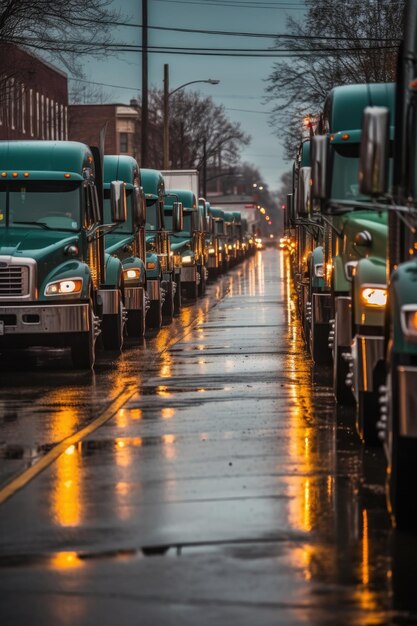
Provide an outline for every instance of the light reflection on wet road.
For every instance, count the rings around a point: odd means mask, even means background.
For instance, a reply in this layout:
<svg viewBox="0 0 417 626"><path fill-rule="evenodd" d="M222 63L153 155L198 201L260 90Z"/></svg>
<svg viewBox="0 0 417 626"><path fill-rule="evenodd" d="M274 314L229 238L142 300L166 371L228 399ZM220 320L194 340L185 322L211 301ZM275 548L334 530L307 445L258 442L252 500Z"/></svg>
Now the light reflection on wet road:
<svg viewBox="0 0 417 626"><path fill-rule="evenodd" d="M70 625L157 624L205 625L302 624L354 625L417 624L417 539L393 533L384 504L382 453L362 450L355 435L352 414L334 409L326 371L314 371L304 351L285 255L270 249L245 263L213 287L200 303L185 308L180 319L143 345L131 345L121 357L101 357L95 376L68 373L66 357L57 351L51 360L39 355L1 370L0 433L1 477L3 484L53 445L86 424L127 386L135 383L138 390L111 420L76 444L71 446L46 470L0 508L0 612L3 624Z"/></svg>

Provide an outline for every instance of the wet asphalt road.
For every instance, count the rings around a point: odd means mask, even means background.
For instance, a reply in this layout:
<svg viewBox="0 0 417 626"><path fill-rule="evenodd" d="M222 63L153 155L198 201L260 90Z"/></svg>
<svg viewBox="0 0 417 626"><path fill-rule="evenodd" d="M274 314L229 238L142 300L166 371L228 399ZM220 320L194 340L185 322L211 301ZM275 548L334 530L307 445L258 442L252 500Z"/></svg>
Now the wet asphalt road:
<svg viewBox="0 0 417 626"><path fill-rule="evenodd" d="M181 625L354 625L417 624L417 538L393 532L384 504L384 464L381 450L363 452L354 431L352 414L335 409L329 387L329 371L314 371L304 350L284 254L269 249L250 259L208 289L207 296L195 305L188 305L173 325L142 343L129 344L121 356L101 353L95 374L72 373L65 352L34 352L4 357L0 367L0 494L11 495L0 507L0 622L2 626ZM25 487L17 492L7 486L24 471L29 480ZM81 435L56 447L64 439L88 427Z"/></svg>

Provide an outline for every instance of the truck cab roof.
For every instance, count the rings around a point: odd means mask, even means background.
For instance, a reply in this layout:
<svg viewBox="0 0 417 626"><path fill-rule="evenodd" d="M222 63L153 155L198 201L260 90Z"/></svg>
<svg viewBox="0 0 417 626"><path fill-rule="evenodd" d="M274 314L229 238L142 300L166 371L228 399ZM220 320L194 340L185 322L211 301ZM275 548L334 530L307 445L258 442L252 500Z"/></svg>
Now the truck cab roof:
<svg viewBox="0 0 417 626"><path fill-rule="evenodd" d="M110 183L113 181L120 180L125 182L128 189L132 189L135 184L140 185L140 174L137 162L134 158L127 155L106 155L104 158L104 188L106 189L110 188Z"/></svg>
<svg viewBox="0 0 417 626"><path fill-rule="evenodd" d="M162 200L165 193L165 184L164 179L160 171L152 169L140 168L140 173L142 184L144 190L146 201Z"/></svg>
<svg viewBox="0 0 417 626"><path fill-rule="evenodd" d="M179 189L170 189L166 191L167 196L165 200L165 204L167 208L172 207L173 203L177 201L176 196L177 196L179 201L182 202L184 210L193 210L197 209L198 205L196 196L193 192L189 190ZM168 194L174 194L171 196Z"/></svg>

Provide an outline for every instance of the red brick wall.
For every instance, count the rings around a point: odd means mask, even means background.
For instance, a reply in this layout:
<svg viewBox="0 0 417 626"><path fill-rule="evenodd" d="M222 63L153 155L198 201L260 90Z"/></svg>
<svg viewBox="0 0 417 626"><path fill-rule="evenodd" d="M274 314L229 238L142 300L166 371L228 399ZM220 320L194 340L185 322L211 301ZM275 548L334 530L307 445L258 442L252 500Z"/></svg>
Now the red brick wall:
<svg viewBox="0 0 417 626"><path fill-rule="evenodd" d="M65 139L67 134L67 117L68 95L67 76L51 65L45 62L36 56L12 44L0 44L0 122L0 139Z"/></svg>
<svg viewBox="0 0 417 626"><path fill-rule="evenodd" d="M69 139L75 141L80 141L89 145L99 145L99 135L101 128L107 124L106 128L105 151L106 154L119 154L119 148L116 133L116 105L110 104L108 105L70 105L68 118L69 120Z"/></svg>

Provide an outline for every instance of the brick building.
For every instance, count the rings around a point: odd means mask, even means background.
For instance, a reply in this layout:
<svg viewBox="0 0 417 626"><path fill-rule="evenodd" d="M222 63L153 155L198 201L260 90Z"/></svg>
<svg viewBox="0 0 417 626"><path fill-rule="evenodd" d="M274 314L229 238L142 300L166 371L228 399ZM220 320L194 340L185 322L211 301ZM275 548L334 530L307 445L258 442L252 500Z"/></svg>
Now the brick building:
<svg viewBox="0 0 417 626"><path fill-rule="evenodd" d="M137 106L118 104L83 104L83 105L69 105L69 139L76 141L80 141L89 145L98 145L100 130L106 125L105 154L126 154L138 159L138 145L139 115Z"/></svg>
<svg viewBox="0 0 417 626"><path fill-rule="evenodd" d="M57 68L30 52L12 44L0 44L0 139L41 139L64 140L68 138L68 93L67 76Z"/></svg>

